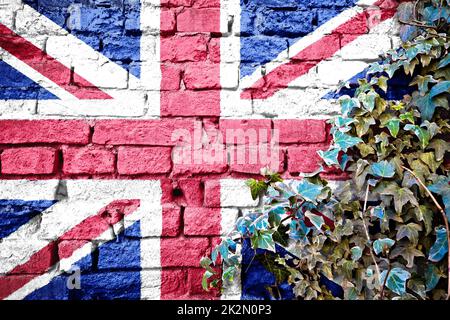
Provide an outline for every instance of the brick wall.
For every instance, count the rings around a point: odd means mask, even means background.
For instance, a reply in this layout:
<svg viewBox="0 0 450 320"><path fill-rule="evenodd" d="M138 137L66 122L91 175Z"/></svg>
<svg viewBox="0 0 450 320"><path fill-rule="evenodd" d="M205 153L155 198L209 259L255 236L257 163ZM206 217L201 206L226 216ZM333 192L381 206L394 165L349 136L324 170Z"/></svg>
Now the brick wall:
<svg viewBox="0 0 450 320"><path fill-rule="evenodd" d="M130 76L100 88L109 94L132 88L137 64L141 64L143 84L133 91L145 97L143 104L132 98L120 108L93 116L88 103L79 110L71 104L61 109L45 100L36 100L36 96L46 97L40 86L14 72L6 65L0 65L2 75L9 75L10 79L1 81L0 122L0 180L75 180L79 179L108 180L157 180L161 182L162 230L159 237L162 274L153 281L160 290L160 298L210 298L218 296L216 292L208 294L201 290L199 260L244 208L255 206L241 180L258 175L260 168L269 164L288 178L297 177L299 172L312 172L318 168L317 150L325 149L330 142L326 119L336 113L337 103L321 99L323 92L332 90L341 77L340 72L356 75L384 49L394 47L398 42L392 21L376 32L369 34L369 17L366 13L357 17L361 20L356 29L342 28L327 35L326 47L317 47L306 57L289 55L289 45L354 4L351 0L322 1L266 0L241 1L242 12L239 17L233 14L240 0L153 0L139 1L105 0L91 1L74 16L76 6L67 11L65 1L23 1L45 15L49 6L55 10L49 15L53 21L129 72ZM282 88L274 95L277 100L245 99L245 94L240 98L243 75L252 73L268 61L273 59L292 60L309 70L305 80L285 86L283 77L277 79L281 82L265 83L267 93ZM268 160L255 163L230 161L236 144L226 145L227 129L277 130L279 134L279 157L277 163ZM208 142L200 147L205 150L219 131L225 138L219 142L221 155L212 163L176 163L173 157L176 145L172 135L181 129L193 135L200 129ZM19 6L12 11L0 11L1 22L25 34L42 53L53 53L62 42L46 31L34 33L22 17L30 12ZM119 279L121 274L135 272L135 266L117 268L96 258L89 264L93 271L110 269ZM80 89L79 74L91 81L90 75L69 61L69 77L61 82ZM141 33L155 40L138 55L123 56L136 45L136 38ZM155 64L157 71L157 88L144 72L151 70L142 66ZM346 179L346 174L329 168L323 175L331 179ZM355 34L365 36L370 45L359 50ZM126 236L117 241L115 250L119 251L130 244ZM156 51L157 61L145 61L145 50ZM384 1L385 12L395 11L396 1ZM139 19L133 18L138 9L141 13L140 23L149 29L140 30ZM72 27L75 18L84 20L79 27ZM356 44L340 51L341 47L354 40ZM330 64L337 59L336 70L330 69ZM248 49L239 54L239 44ZM18 100L18 90L27 100ZM367 9L363 1L359 11ZM335 46L338 53L329 56ZM322 58L330 62L317 64ZM159 27L154 23L159 14ZM129 108L131 115L123 115ZM109 289L120 291L120 286ZM57 247L49 249L58 253ZM55 94L60 91L48 89Z"/></svg>

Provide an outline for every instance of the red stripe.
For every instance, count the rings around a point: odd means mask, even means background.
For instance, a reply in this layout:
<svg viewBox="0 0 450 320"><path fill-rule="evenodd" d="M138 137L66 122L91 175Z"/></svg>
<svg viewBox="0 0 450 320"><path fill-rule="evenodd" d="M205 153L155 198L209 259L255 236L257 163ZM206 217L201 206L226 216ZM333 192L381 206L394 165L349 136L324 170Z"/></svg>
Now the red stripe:
<svg viewBox="0 0 450 320"><path fill-rule="evenodd" d="M74 74L77 78L77 85L70 84L71 74L71 70L22 37L13 32L11 29L0 23L0 47L7 51L14 56L25 63L38 72L43 75L56 84L79 99L112 99L112 97L101 90L81 76Z"/></svg>
<svg viewBox="0 0 450 320"><path fill-rule="evenodd" d="M81 248L86 242L84 241L75 241L73 245L66 245L58 248L59 242L66 240L87 240L91 241L99 236L109 228L123 219L123 217L132 213L139 207L139 200L118 200L112 202L97 213L97 214L86 219L56 240L51 242L46 246L31 256L29 260L23 264L16 267L0 278L0 299L4 299L31 281L35 278L47 272L54 264L58 262L55 254L58 249L59 259L69 258L76 250ZM17 274L28 276L16 277Z"/></svg>
<svg viewBox="0 0 450 320"><path fill-rule="evenodd" d="M278 67L257 81L251 87L244 90L241 94L241 99L265 99L271 97L279 90L287 88L290 82L305 74L312 68L318 64L321 60L313 61L303 61L304 57L313 57L317 55L317 51L321 53L321 58L326 59L331 57L342 47L348 44L362 35L365 31L361 25L356 23L362 19L366 19L367 15L374 11L369 9L357 15L334 30L332 33L335 34L344 33L341 31L351 29L354 33L348 34L340 42L331 42L328 37L324 37L306 48L293 57L289 62ZM393 9L381 9L379 18L372 21L371 26L372 27L394 16L396 11Z"/></svg>

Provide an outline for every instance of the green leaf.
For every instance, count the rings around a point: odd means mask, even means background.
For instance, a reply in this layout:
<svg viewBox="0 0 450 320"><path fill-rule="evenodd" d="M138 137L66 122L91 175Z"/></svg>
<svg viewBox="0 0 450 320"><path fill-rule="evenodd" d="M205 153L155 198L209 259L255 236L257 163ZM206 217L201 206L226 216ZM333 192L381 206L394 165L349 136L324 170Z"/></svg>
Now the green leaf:
<svg viewBox="0 0 450 320"><path fill-rule="evenodd" d="M369 130L371 125L373 125L377 122L375 120L372 116L369 116L365 117L361 117L356 120L356 124L355 126L358 137L361 137L365 135Z"/></svg>
<svg viewBox="0 0 450 320"><path fill-rule="evenodd" d="M440 176L438 178L433 185L427 187L432 192L441 196L445 207L445 211L448 218L450 222L450 177Z"/></svg>
<svg viewBox="0 0 450 320"><path fill-rule="evenodd" d="M414 261L415 257L424 257L425 255L419 250L414 246L410 245L400 245L393 249L390 255L391 259L399 257L397 256L402 256L407 262L406 268L412 268L414 265Z"/></svg>
<svg viewBox="0 0 450 320"><path fill-rule="evenodd" d="M374 190L382 195L389 195L393 196L394 200L394 206L397 213L401 213L403 206L409 202L413 205L418 207L419 204L412 191L406 188L399 187L396 183L392 182L388 182L384 182L379 184Z"/></svg>
<svg viewBox="0 0 450 320"><path fill-rule="evenodd" d="M382 76L378 78L377 84L381 90L384 90L382 91L387 92L388 85L387 82L388 78L384 76Z"/></svg>
<svg viewBox="0 0 450 320"><path fill-rule="evenodd" d="M355 261L359 260L362 256L362 249L358 246L356 246L351 248L352 260Z"/></svg>
<svg viewBox="0 0 450 320"><path fill-rule="evenodd" d="M439 167L441 165L442 161L436 161L435 156L433 152L429 152L425 153L421 153L419 157L421 161L423 161L431 170L431 172L435 173Z"/></svg>
<svg viewBox="0 0 450 320"><path fill-rule="evenodd" d="M435 228L436 234L436 240L432 247L430 249L428 260L435 262L438 262L444 258L444 257L448 252L448 243L447 232L445 227Z"/></svg>
<svg viewBox="0 0 450 320"><path fill-rule="evenodd" d="M435 110L437 106L433 99L441 94L450 92L450 81L442 81L431 88L428 94L415 100L415 103L419 109L424 120L431 120L434 114Z"/></svg>
<svg viewBox="0 0 450 320"><path fill-rule="evenodd" d="M320 231L325 223L323 217L319 215L313 213L309 211L308 210L305 214L305 218L306 216L314 226L315 227Z"/></svg>
<svg viewBox="0 0 450 320"><path fill-rule="evenodd" d="M395 169L393 165L388 162L388 161L385 160L380 162L372 164L371 166L371 170L372 174L378 177L385 178L392 178L395 174Z"/></svg>
<svg viewBox="0 0 450 320"><path fill-rule="evenodd" d="M435 151L435 155L436 161L441 161L443 160L446 153L450 151L450 142L440 139L433 139L429 145L428 144L427 149L434 149Z"/></svg>
<svg viewBox="0 0 450 320"><path fill-rule="evenodd" d="M412 112L407 112L405 113L400 115L399 117L401 121L405 121L406 120L410 122L412 124L414 124L415 123L414 116Z"/></svg>
<svg viewBox="0 0 450 320"><path fill-rule="evenodd" d="M233 281L234 276L236 271L236 267L235 266L231 266L226 269L225 270L222 275L222 279L228 281Z"/></svg>
<svg viewBox="0 0 450 320"><path fill-rule="evenodd" d="M361 138L353 137L345 133L338 131L334 133L334 141L335 145L341 149L342 151L347 152L347 149L352 147L362 142Z"/></svg>
<svg viewBox="0 0 450 320"><path fill-rule="evenodd" d="M209 291L208 280L210 278L215 274L209 271L205 271L205 272L202 278L202 287L205 291Z"/></svg>
<svg viewBox="0 0 450 320"><path fill-rule="evenodd" d="M261 192L265 192L267 190L267 186L265 182L263 181L259 181L254 179L250 179L246 181L247 186L249 186L251 191L251 195L254 201L255 200L256 200Z"/></svg>
<svg viewBox="0 0 450 320"><path fill-rule="evenodd" d="M332 148L327 151L324 151L320 150L317 152L319 155L324 161L328 166L337 165L339 164L338 157L340 151L341 150L336 148Z"/></svg>
<svg viewBox="0 0 450 320"><path fill-rule="evenodd" d="M391 134L394 138L396 138L399 132L400 126L400 120L398 119L390 119L386 124L386 126L389 130Z"/></svg>
<svg viewBox="0 0 450 320"><path fill-rule="evenodd" d="M379 98L379 95L372 89L367 93L361 93L358 97L358 98L362 103L364 108L370 112L371 112L374 110L375 106L375 101L378 96Z"/></svg>
<svg viewBox="0 0 450 320"><path fill-rule="evenodd" d="M395 243L395 240L393 240L389 238L385 238L383 239L379 239L375 241L374 240L373 247L374 251L377 255L381 253L381 252L385 252L391 248Z"/></svg>
<svg viewBox="0 0 450 320"><path fill-rule="evenodd" d="M428 264L428 266L425 275L426 287L426 291L430 291L434 289L438 283L440 279L440 275L438 271L439 271L436 267L436 266L432 264Z"/></svg>
<svg viewBox="0 0 450 320"><path fill-rule="evenodd" d="M312 183L305 179L304 179L299 182L297 186L297 190L301 197L310 202L317 202L317 199L322 192L323 190L323 186Z"/></svg>
<svg viewBox="0 0 450 320"><path fill-rule="evenodd" d="M398 228L396 238L398 240L400 240L406 237L414 244L417 244L419 236L419 231L423 231L421 225L413 223L409 223L405 225L400 225Z"/></svg>
<svg viewBox="0 0 450 320"><path fill-rule="evenodd" d="M357 99L348 97L349 96L344 96L339 100L341 107L342 114L345 116L347 116L351 113L353 109L361 107L360 106L359 102Z"/></svg>
<svg viewBox="0 0 450 320"><path fill-rule="evenodd" d="M431 138L431 136L428 130L420 127L416 125L406 124L408 125L405 125L404 129L408 131L413 131L415 135L419 138L420 144L422 149L425 149L428 145Z"/></svg>
<svg viewBox="0 0 450 320"><path fill-rule="evenodd" d="M450 64L450 53L445 56L445 57L441 59L437 67L439 68L443 68Z"/></svg>
<svg viewBox="0 0 450 320"><path fill-rule="evenodd" d="M389 275L387 275L387 274L387 270L385 270L381 273L380 278L380 283L384 283L386 276L387 276L386 285L387 289L388 288L395 293L399 295L402 295L406 293L406 284L407 280L411 277L411 274L407 271L401 268L396 267L390 270Z"/></svg>
<svg viewBox="0 0 450 320"><path fill-rule="evenodd" d="M201 267L202 267L208 271L212 273L214 273L213 268L212 270L211 265L213 262L210 258L206 257L202 257L200 263Z"/></svg>
<svg viewBox="0 0 450 320"><path fill-rule="evenodd" d="M272 230L259 230L261 231L256 231L254 235L251 239L252 247L255 249L263 249L275 252L275 243L273 239L272 234L275 232Z"/></svg>

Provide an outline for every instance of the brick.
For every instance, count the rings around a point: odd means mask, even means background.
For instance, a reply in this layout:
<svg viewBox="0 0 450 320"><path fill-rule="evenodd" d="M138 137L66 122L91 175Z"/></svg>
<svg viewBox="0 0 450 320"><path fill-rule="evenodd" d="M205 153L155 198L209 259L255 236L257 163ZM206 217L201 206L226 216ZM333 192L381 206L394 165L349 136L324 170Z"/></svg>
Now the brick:
<svg viewBox="0 0 450 320"><path fill-rule="evenodd" d="M177 65L171 64L162 64L161 67L161 72L162 76L161 81L160 87L161 85L161 90L170 90L175 91L180 89L181 74L181 70L180 69Z"/></svg>
<svg viewBox="0 0 450 320"><path fill-rule="evenodd" d="M309 173L313 172L319 168L322 160L317 153L318 150L326 149L326 147L306 146L299 147L288 147L288 168L289 172L294 173Z"/></svg>
<svg viewBox="0 0 450 320"><path fill-rule="evenodd" d="M220 47L221 39L219 38L212 38L209 43L208 50L209 48L209 60L214 63L219 63L221 62L221 58Z"/></svg>
<svg viewBox="0 0 450 320"><path fill-rule="evenodd" d="M246 180L228 179L220 180L220 207L254 207L258 204L258 200L253 200L251 196L250 188L246 184Z"/></svg>
<svg viewBox="0 0 450 320"><path fill-rule="evenodd" d="M185 70L183 79L185 84L186 88L191 90L196 89L220 89L220 65L211 63L203 63L191 63L187 64Z"/></svg>
<svg viewBox="0 0 450 320"><path fill-rule="evenodd" d="M247 144L251 143L254 144L262 143L270 141L270 139L272 128L272 121L269 119L245 120L225 119L227 120L220 120L219 127L222 134L225 142L232 145Z"/></svg>
<svg viewBox="0 0 450 320"><path fill-rule="evenodd" d="M221 231L220 225L221 217L221 213L219 208L188 207L184 211L184 234L192 236L207 236L220 235Z"/></svg>
<svg viewBox="0 0 450 320"><path fill-rule="evenodd" d="M114 173L114 167L115 157L112 151L104 148L96 147L86 147L80 148L71 147L63 149L63 172L67 174L97 174Z"/></svg>
<svg viewBox="0 0 450 320"><path fill-rule="evenodd" d="M175 133L179 130L187 130L187 132L192 132L194 127L194 121L190 120L183 120L166 119L162 120L104 120L98 121L95 125L95 129L93 137L93 142L97 144L128 145L144 145L167 146L174 146L177 142Z"/></svg>
<svg viewBox="0 0 450 320"><path fill-rule="evenodd" d="M178 185L181 190L183 194L184 206L203 206L203 194L204 196L203 187L203 182L199 179L181 179L178 181Z"/></svg>
<svg viewBox="0 0 450 320"><path fill-rule="evenodd" d="M204 182L205 193L204 200L204 205L207 207L220 207L221 205L221 198L220 200L221 191L220 180L208 180Z"/></svg>
<svg viewBox="0 0 450 320"><path fill-rule="evenodd" d="M220 0L193 0L192 6L195 8L220 8Z"/></svg>
<svg viewBox="0 0 450 320"><path fill-rule="evenodd" d="M54 172L56 163L56 150L52 148L34 147L28 148L5 149L1 155L2 165L1 170L3 174L16 174L20 175L33 174L50 174Z"/></svg>
<svg viewBox="0 0 450 320"><path fill-rule="evenodd" d="M180 91L178 92L161 92L161 115L168 116L218 116L220 113L220 91Z"/></svg>
<svg viewBox="0 0 450 320"><path fill-rule="evenodd" d="M161 241L161 267L186 267L193 266L198 267L200 259L208 253L209 249L209 242L207 238L163 238Z"/></svg>
<svg viewBox="0 0 450 320"><path fill-rule="evenodd" d="M201 61L206 59L207 55L207 43L210 38L204 35L183 36L175 35L177 36L165 37L161 37L161 60L164 61L180 62L197 61Z"/></svg>
<svg viewBox="0 0 450 320"><path fill-rule="evenodd" d="M129 175L142 174L151 174L166 173L170 171L171 167L171 148L165 147L120 147L118 151L118 161L117 166L119 174Z"/></svg>
<svg viewBox="0 0 450 320"><path fill-rule="evenodd" d="M326 120L288 120L274 120L274 129L279 131L279 137L280 143L321 143L327 140Z"/></svg>
<svg viewBox="0 0 450 320"><path fill-rule="evenodd" d="M184 295L188 292L187 284L187 275L185 270L181 269L163 269L161 272L161 299L183 299Z"/></svg>
<svg viewBox="0 0 450 320"><path fill-rule="evenodd" d="M284 153L280 150L278 146L272 146L268 144L262 145L242 145L229 147L227 148L230 161L229 165L232 172L260 174L261 168L268 167L273 171L281 173L284 171Z"/></svg>
<svg viewBox="0 0 450 320"><path fill-rule="evenodd" d="M193 0L160 0L160 4L161 6L170 7L177 7L188 6L188 7L192 5Z"/></svg>
<svg viewBox="0 0 450 320"><path fill-rule="evenodd" d="M163 237L177 237L181 232L181 208L178 206L170 204L164 204L162 210L163 219L162 234Z"/></svg>
<svg viewBox="0 0 450 320"><path fill-rule="evenodd" d="M160 18L160 26L161 32L170 32L175 30L176 22L175 14L174 11L165 9L161 9Z"/></svg>
<svg viewBox="0 0 450 320"><path fill-rule="evenodd" d="M262 34L282 36L294 36L305 35L313 31L313 19L314 15L312 12L304 11L292 11L270 10L265 10L258 13L257 19L259 18L263 22L258 24L257 28Z"/></svg>
<svg viewBox="0 0 450 320"><path fill-rule="evenodd" d="M1 124L0 137L0 144L12 144L35 143L51 143L74 144L87 144L89 140L89 131L90 131L88 123L84 121L72 120L3 120Z"/></svg>
<svg viewBox="0 0 450 320"><path fill-rule="evenodd" d="M299 53L291 58L294 60L316 60L316 61L330 58L332 54L340 49L340 38L338 34L324 36L320 43L314 44L310 46L311 50L304 50Z"/></svg>
<svg viewBox="0 0 450 320"><path fill-rule="evenodd" d="M172 171L173 175L180 176L189 176L199 174L215 174L222 173L226 172L228 167L226 163L220 164L175 164Z"/></svg>
<svg viewBox="0 0 450 320"><path fill-rule="evenodd" d="M209 8L201 9L191 8L187 8L177 15L177 30L181 32L220 32L220 8Z"/></svg>

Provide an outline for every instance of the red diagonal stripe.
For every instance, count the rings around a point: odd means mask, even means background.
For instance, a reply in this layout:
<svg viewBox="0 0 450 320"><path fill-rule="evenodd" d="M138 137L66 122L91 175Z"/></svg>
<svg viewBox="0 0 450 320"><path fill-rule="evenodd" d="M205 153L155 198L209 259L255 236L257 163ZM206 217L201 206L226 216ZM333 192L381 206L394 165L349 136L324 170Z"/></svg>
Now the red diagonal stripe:
<svg viewBox="0 0 450 320"><path fill-rule="evenodd" d="M290 82L304 75L321 61L330 58L342 47L350 43L365 33L364 27L356 22L365 19L372 9L368 9L352 18L335 29L331 34L340 34L344 30L352 30L351 34L346 33L346 37L339 42L332 42L328 36L323 37L318 41L310 45L296 55L287 63L279 66L257 81L249 88L245 89L241 94L241 99L265 99L274 95L277 91L287 88ZM380 9L380 14L379 19L372 20L372 27L394 16L397 10L389 8L387 9ZM310 61L304 61L305 57L313 58L320 51L322 60Z"/></svg>
<svg viewBox="0 0 450 320"><path fill-rule="evenodd" d="M82 77L77 74L77 86L70 84L71 74L71 70L22 37L18 35L13 31L4 25L0 23L0 47L7 51L56 84L79 99L111 99L113 98Z"/></svg>
<svg viewBox="0 0 450 320"><path fill-rule="evenodd" d="M54 254L59 242L66 240L85 240L89 241L93 240L99 236L111 226L119 222L125 216L130 214L136 210L140 204L140 200L118 200L112 202L101 210L95 215L87 218L56 240L51 242L46 246L31 256L29 260L23 264L16 267L5 275L0 277L0 299L4 299L37 277L45 273L50 269L48 261L53 265L58 262ZM74 241L74 246L62 246L58 252L59 259L64 259L70 257L73 253L84 245L87 241ZM10 276L15 274L27 275L22 277Z"/></svg>

